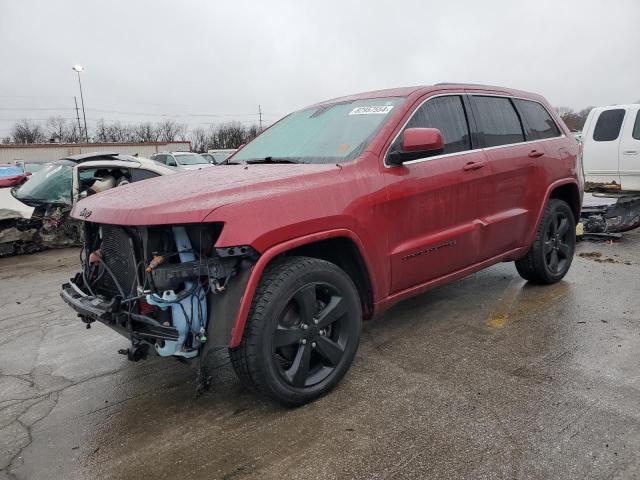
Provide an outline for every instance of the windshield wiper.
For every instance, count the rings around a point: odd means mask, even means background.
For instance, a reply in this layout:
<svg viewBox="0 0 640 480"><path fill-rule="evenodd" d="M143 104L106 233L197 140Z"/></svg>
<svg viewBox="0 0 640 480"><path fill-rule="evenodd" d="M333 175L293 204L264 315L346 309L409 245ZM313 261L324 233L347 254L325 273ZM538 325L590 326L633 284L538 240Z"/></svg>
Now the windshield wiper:
<svg viewBox="0 0 640 480"><path fill-rule="evenodd" d="M300 162L293 158L267 156L262 159L254 159L246 160L246 164L277 164L275 163L282 164L295 164Z"/></svg>

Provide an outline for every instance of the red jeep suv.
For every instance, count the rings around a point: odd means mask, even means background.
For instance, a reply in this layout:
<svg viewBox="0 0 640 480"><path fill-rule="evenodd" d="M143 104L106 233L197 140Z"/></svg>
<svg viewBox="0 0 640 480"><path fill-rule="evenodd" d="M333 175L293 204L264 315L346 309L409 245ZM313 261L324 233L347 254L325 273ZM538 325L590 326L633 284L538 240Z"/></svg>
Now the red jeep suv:
<svg viewBox="0 0 640 480"><path fill-rule="evenodd" d="M361 320L383 312L396 302L502 261L514 261L520 276L534 283L551 284L562 279L570 267L575 249L575 224L582 201L579 146L548 103L538 95L503 88L455 84L393 89L348 96L320 103L287 115L235 154L223 166L148 180L87 198L76 205L72 216L84 221L85 233L81 272L62 287L61 296L88 325L97 319L130 339L132 345L124 352L134 361L145 357L151 349L158 355L188 358L198 371L199 390L208 386L207 366L212 352L226 346L240 380L254 391L285 405L301 405L327 392L339 382L349 368L360 342Z"/></svg>

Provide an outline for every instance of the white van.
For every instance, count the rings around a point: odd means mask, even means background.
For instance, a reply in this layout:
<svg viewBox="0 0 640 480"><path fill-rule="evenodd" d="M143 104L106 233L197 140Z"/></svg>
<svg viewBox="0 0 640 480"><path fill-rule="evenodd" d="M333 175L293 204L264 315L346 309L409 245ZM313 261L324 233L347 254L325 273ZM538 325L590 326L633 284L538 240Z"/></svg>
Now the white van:
<svg viewBox="0 0 640 480"><path fill-rule="evenodd" d="M586 190L593 190L640 191L640 104L629 104L594 108L587 117L582 134L583 150L583 161L586 185Z"/></svg>

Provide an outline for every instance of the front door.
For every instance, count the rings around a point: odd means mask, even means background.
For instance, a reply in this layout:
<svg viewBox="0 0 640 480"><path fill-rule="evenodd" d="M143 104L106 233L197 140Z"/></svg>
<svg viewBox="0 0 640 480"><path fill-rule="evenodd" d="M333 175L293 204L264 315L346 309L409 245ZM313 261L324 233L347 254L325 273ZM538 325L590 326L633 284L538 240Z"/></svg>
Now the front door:
<svg viewBox="0 0 640 480"><path fill-rule="evenodd" d="M477 208L480 190L485 179L485 154L480 150L472 150L467 113L460 95L447 95L428 99L415 112L404 128L425 127L439 128L445 140L445 149L442 155L410 161L399 167L389 167L385 171L389 177L386 212L395 227L388 232L391 268L391 293L395 293L443 276L474 264L478 255L477 247L481 224L478 219ZM401 133L391 146L390 151L401 148Z"/></svg>
<svg viewBox="0 0 640 480"><path fill-rule="evenodd" d="M619 152L619 161L621 188L624 190L632 190L636 191L640 190L640 105L636 104L629 107L622 131Z"/></svg>

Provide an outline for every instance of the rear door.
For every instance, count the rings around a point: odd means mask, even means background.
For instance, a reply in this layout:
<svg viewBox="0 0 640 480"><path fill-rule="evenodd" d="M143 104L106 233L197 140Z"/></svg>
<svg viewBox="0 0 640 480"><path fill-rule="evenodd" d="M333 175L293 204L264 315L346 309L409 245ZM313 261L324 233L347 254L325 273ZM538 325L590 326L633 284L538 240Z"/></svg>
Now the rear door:
<svg viewBox="0 0 640 480"><path fill-rule="evenodd" d="M636 104L629 107L626 115L626 119L623 125L619 149L619 171L621 186L623 190L640 190L640 104Z"/></svg>
<svg viewBox="0 0 640 480"><path fill-rule="evenodd" d="M527 142L521 120L512 98L502 96L475 94L469 97L478 131L478 136L487 158L487 181L483 182L478 203L479 215L483 225L480 241L480 251L479 260L486 260L524 245L535 214L535 206L540 204L537 194L545 184L543 164L545 160L546 152L543 145Z"/></svg>
<svg viewBox="0 0 640 480"><path fill-rule="evenodd" d="M476 262L479 223L477 219L477 204L484 177L484 153L480 149L474 151L470 136L469 118L461 95L445 95L430 98L420 105L401 131L416 127L428 127L441 129L445 143L444 154L410 161L399 167L389 167L384 171L389 175L387 213L395 227L387 233L390 245L391 279L391 291L395 293L470 266ZM390 153L401 147L401 132L389 149Z"/></svg>

